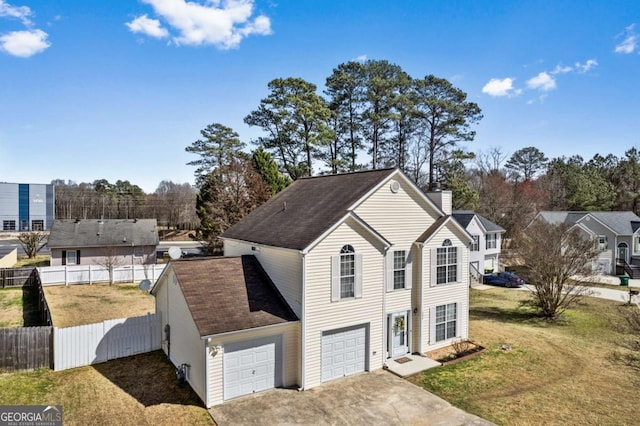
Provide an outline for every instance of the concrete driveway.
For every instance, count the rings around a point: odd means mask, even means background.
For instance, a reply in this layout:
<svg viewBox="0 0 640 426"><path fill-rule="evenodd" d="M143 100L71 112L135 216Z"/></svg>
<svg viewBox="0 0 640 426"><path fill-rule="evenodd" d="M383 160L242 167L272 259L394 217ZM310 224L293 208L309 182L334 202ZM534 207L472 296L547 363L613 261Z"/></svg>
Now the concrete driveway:
<svg viewBox="0 0 640 426"><path fill-rule="evenodd" d="M276 389L232 400L209 410L218 426L237 425L443 425L491 425L493 424L457 408L440 398L388 372L380 370L372 373L364 373L331 382L303 392L284 389Z"/></svg>

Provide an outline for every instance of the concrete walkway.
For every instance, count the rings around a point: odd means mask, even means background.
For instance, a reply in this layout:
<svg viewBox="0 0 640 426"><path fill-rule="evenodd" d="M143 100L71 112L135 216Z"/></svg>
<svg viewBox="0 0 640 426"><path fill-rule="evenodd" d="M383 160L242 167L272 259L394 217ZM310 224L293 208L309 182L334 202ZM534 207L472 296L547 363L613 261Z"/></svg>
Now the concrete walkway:
<svg viewBox="0 0 640 426"><path fill-rule="evenodd" d="M380 370L370 373L363 373L330 382L303 392L284 389L275 389L232 400L209 410L218 426L237 425L355 425L424 425L443 426L466 425L491 425L493 424L453 406L444 400L405 380L385 371Z"/></svg>

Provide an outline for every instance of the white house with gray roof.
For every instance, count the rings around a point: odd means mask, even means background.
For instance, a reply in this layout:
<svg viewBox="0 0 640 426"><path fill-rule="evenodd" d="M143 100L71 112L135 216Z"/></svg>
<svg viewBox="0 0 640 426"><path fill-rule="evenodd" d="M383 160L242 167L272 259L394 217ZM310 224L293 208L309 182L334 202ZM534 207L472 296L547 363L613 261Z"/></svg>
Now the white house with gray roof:
<svg viewBox="0 0 640 426"><path fill-rule="evenodd" d="M478 280L485 271L497 271L499 264L499 259L501 251L501 245L502 235L506 232L505 229L494 223L482 216L472 211L464 210L455 210L452 215L460 225L466 229L469 234L473 237L473 241L470 246L469 259L470 264L469 267L470 275Z"/></svg>
<svg viewBox="0 0 640 426"><path fill-rule="evenodd" d="M540 211L534 220L542 219L551 224L558 224L563 223L568 225L572 228L578 228L595 240L600 250L600 254L594 262L594 270L607 274L616 274L617 265L624 269L633 278L640 277L640 217L630 211Z"/></svg>

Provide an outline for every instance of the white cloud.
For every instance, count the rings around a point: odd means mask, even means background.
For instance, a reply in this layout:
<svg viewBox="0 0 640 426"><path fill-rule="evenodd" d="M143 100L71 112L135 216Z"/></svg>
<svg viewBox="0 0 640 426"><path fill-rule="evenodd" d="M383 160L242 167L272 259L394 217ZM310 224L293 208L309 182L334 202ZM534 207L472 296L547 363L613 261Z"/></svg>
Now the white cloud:
<svg viewBox="0 0 640 426"><path fill-rule="evenodd" d="M565 74L570 72L574 70L573 69L571 66L564 66L558 65L554 68L555 69L549 73L553 75L560 74Z"/></svg>
<svg viewBox="0 0 640 426"><path fill-rule="evenodd" d="M203 3L194 1L180 0L141 0L145 3L151 5L156 15L166 23L176 34L172 40L176 45L212 45L222 49L229 49L238 47L242 40L249 35L267 35L272 33L270 19L264 15L254 16L254 0L210 0ZM153 29L157 32L163 30L159 23ZM128 24L133 25L140 17ZM141 28L138 32L144 32Z"/></svg>
<svg viewBox="0 0 640 426"><path fill-rule="evenodd" d="M146 14L133 19L133 21L126 23L127 27L134 33L142 33L155 38L166 38L169 34L167 30L161 26L160 21L153 19L148 18Z"/></svg>
<svg viewBox="0 0 640 426"><path fill-rule="evenodd" d="M623 41L616 45L614 49L615 53L624 54L631 54L637 49L638 45L638 35L634 32L635 24L633 24L627 27L626 27L623 33L625 37ZM621 34L619 37L623 35Z"/></svg>
<svg viewBox="0 0 640 426"><path fill-rule="evenodd" d="M579 63L581 62L576 62L575 66L576 68L579 72L584 73L592 69L593 68L598 65L598 64L597 60L593 59L589 59L583 64Z"/></svg>
<svg viewBox="0 0 640 426"><path fill-rule="evenodd" d="M521 93L521 89L517 89L512 85L515 79L511 78L497 79L499 78L493 78L482 88L482 92L487 94L491 96L498 97L517 95Z"/></svg>
<svg viewBox="0 0 640 426"><path fill-rule="evenodd" d="M541 72L536 76L528 80L527 80L526 84L529 89L537 89L543 91L549 91L557 88L555 79L549 74L546 72Z"/></svg>
<svg viewBox="0 0 640 426"><path fill-rule="evenodd" d="M32 25L32 21L28 18L32 13L29 7L25 6L13 6L7 3L2 0L0 0L0 17L8 17L20 19L22 21L23 25L28 26Z"/></svg>
<svg viewBox="0 0 640 426"><path fill-rule="evenodd" d="M0 49L11 55L24 58L32 56L45 50L52 44L47 41L48 34L41 30L37 29L36 30L14 31L0 36Z"/></svg>
<svg viewBox="0 0 640 426"><path fill-rule="evenodd" d="M354 61L359 62L366 62L368 59L367 55L365 54L361 55L360 55L355 58Z"/></svg>

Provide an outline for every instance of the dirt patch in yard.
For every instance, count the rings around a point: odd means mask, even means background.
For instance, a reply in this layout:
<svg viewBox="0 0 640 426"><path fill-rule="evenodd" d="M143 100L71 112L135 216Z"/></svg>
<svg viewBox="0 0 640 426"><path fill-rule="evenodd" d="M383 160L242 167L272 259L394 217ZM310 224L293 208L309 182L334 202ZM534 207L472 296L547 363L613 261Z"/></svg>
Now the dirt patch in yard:
<svg viewBox="0 0 640 426"><path fill-rule="evenodd" d="M154 297L148 293L140 290L136 284L127 284L101 285L88 285L54 286L44 288L46 298L52 314L53 325L57 327L67 327L90 324L107 320L139 316L155 312L155 306Z"/></svg>

